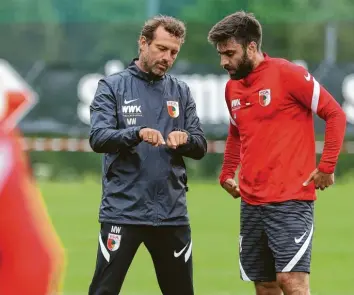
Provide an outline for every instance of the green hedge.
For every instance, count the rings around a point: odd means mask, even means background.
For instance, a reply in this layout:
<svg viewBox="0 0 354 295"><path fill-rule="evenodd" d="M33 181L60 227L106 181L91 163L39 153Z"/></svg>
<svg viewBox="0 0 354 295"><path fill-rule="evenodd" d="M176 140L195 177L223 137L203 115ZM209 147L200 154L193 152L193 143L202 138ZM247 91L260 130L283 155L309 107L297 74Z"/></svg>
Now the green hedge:
<svg viewBox="0 0 354 295"><path fill-rule="evenodd" d="M100 179L101 171L101 163L102 155L93 153L73 152L31 152L29 155L32 167L35 174L40 178L46 178L54 180L75 180L84 178L88 175L92 175L98 179ZM186 159L186 163L188 171L188 179L216 179L219 174L222 162L223 154L208 154L202 160L198 161ZM348 154L341 154L338 163L336 170L336 176L340 177L351 172L351 169L354 175L354 155Z"/></svg>

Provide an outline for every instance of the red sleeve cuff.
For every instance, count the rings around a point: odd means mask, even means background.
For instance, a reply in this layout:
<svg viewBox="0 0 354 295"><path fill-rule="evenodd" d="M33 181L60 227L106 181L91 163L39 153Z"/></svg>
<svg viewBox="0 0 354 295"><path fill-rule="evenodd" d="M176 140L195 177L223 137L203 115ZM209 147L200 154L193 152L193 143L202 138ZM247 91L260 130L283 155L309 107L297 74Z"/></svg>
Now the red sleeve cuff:
<svg viewBox="0 0 354 295"><path fill-rule="evenodd" d="M332 165L327 164L323 163L320 163L318 167L318 169L319 171L327 174L331 174L334 173L335 169L336 168Z"/></svg>
<svg viewBox="0 0 354 295"><path fill-rule="evenodd" d="M220 185L223 185L226 180L232 178L230 179L234 179L235 175L227 174L223 175L225 174L221 174L219 177L219 181Z"/></svg>

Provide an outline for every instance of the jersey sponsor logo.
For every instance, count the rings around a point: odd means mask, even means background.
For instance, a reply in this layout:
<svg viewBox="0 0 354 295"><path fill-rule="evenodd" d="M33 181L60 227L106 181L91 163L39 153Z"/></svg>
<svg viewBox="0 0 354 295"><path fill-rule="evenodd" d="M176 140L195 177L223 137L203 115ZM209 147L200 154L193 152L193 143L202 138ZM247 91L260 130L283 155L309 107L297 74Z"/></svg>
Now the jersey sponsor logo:
<svg viewBox="0 0 354 295"><path fill-rule="evenodd" d="M232 110L235 110L240 108L241 107L241 103L240 99L233 99L231 102L231 106Z"/></svg>
<svg viewBox="0 0 354 295"><path fill-rule="evenodd" d="M271 90L269 89L263 89L265 90L260 90L259 93L259 101L260 105L264 107L269 105L271 102Z"/></svg>
<svg viewBox="0 0 354 295"><path fill-rule="evenodd" d="M120 246L121 239L121 235L119 235L110 233L108 234L107 245L107 249L111 251L117 251Z"/></svg>
<svg viewBox="0 0 354 295"><path fill-rule="evenodd" d="M296 244L299 244L305 236L307 234L307 230L301 237L297 238L295 237L294 239Z"/></svg>
<svg viewBox="0 0 354 295"><path fill-rule="evenodd" d="M127 125L136 125L136 117L141 117L143 116L142 113L141 105L123 105L122 108L123 117L127 118Z"/></svg>
<svg viewBox="0 0 354 295"><path fill-rule="evenodd" d="M122 106L122 110L124 114L143 113L141 111L141 106L133 105L130 105L126 106Z"/></svg>
<svg viewBox="0 0 354 295"><path fill-rule="evenodd" d="M121 227L117 226L111 226L111 233L114 233L119 234L121 230Z"/></svg>
<svg viewBox="0 0 354 295"><path fill-rule="evenodd" d="M167 105L168 113L172 118L177 118L179 115L179 105L177 101L167 101Z"/></svg>
<svg viewBox="0 0 354 295"><path fill-rule="evenodd" d="M311 77L310 73L309 73L305 76L304 76L307 81L310 81Z"/></svg>

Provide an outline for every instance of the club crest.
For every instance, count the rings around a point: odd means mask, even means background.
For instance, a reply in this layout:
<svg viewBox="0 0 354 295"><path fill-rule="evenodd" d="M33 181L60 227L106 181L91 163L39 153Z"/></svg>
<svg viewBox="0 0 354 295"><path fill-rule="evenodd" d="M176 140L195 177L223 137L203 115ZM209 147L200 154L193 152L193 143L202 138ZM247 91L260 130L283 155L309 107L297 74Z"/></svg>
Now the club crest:
<svg viewBox="0 0 354 295"><path fill-rule="evenodd" d="M271 90L269 89L263 89L265 90L260 90L259 93L259 101L260 105L264 107L269 105L271 101Z"/></svg>
<svg viewBox="0 0 354 295"><path fill-rule="evenodd" d="M119 250L118 249L120 245L121 239L121 235L120 235L109 233L107 241L107 246L108 250L113 251Z"/></svg>
<svg viewBox="0 0 354 295"><path fill-rule="evenodd" d="M167 105L168 113L172 118L177 118L179 115L179 105L177 101L167 101Z"/></svg>

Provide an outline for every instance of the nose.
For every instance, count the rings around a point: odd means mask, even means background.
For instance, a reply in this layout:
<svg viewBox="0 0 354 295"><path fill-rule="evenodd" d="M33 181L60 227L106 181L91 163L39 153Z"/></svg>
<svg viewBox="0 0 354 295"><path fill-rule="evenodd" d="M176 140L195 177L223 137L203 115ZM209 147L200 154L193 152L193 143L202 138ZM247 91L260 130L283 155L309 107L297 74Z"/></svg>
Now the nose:
<svg viewBox="0 0 354 295"><path fill-rule="evenodd" d="M229 64L229 60L224 56L221 56L220 63L221 67L224 67L228 65Z"/></svg>
<svg viewBox="0 0 354 295"><path fill-rule="evenodd" d="M168 50L164 52L163 61L167 63L171 63L174 59L173 55L172 55L171 51Z"/></svg>

